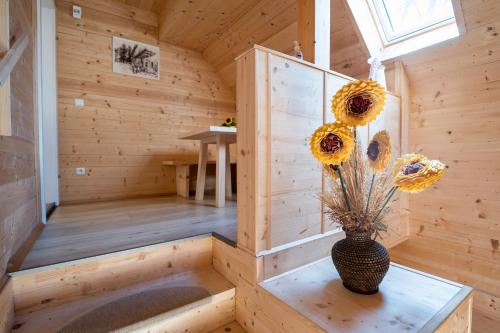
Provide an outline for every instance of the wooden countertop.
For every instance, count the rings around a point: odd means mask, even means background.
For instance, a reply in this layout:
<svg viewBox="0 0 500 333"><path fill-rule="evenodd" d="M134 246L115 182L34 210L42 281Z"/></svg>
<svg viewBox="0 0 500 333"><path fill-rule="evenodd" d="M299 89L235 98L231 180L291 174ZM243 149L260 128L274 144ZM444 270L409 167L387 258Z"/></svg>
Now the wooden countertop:
<svg viewBox="0 0 500 333"><path fill-rule="evenodd" d="M389 271L381 285L379 293L372 295L361 295L353 293L344 288L337 272L330 258L326 258L317 262L272 278L262 282L260 286L277 298L288 305L320 327L328 332L434 332L471 295L472 288L443 279L396 264L391 264Z"/></svg>

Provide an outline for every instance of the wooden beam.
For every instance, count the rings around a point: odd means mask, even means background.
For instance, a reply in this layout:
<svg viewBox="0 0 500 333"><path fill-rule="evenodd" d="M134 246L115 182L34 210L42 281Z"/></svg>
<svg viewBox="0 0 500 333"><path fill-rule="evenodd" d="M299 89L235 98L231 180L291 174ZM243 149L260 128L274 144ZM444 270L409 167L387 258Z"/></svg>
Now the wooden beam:
<svg viewBox="0 0 500 333"><path fill-rule="evenodd" d="M298 35L300 46L304 56L304 59L317 65L329 69L330 67L330 0L297 0L298 16Z"/></svg>
<svg viewBox="0 0 500 333"><path fill-rule="evenodd" d="M0 61L0 86L2 86L6 81L27 47L29 43L29 36L25 33L14 43L13 47L9 49L5 55Z"/></svg>

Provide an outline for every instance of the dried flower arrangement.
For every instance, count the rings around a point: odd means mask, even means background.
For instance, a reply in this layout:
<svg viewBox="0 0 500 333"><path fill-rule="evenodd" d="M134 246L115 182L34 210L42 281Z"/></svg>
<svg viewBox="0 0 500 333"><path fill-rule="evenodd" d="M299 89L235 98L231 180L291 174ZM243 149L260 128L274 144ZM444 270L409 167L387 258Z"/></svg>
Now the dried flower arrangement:
<svg viewBox="0 0 500 333"><path fill-rule="evenodd" d="M387 231L387 226L382 222L388 211L390 202L397 190L414 193L422 191L440 179L444 171L444 164L436 160L429 160L424 155L412 154L403 155L395 161L392 172L387 169L391 158L391 141L389 133L384 130L376 133L368 145L365 159L356 135L356 127L368 125L382 112L385 101L385 90L376 82L369 79L347 83L334 95L332 102L332 111L336 118L336 122L323 125L314 132L310 140L311 152L316 159L322 162L329 181L328 192L321 194L321 199L327 206L331 220L347 230L358 231L373 231L377 236L380 231Z"/></svg>
<svg viewBox="0 0 500 333"><path fill-rule="evenodd" d="M391 160L391 139L389 133L383 130L375 134L368 144L365 159L356 131L357 126L365 126L374 120L382 112L385 101L385 90L377 82L371 80L353 81L343 86L334 96L331 108L337 122L325 124L314 132L310 140L310 148L313 156L323 164L328 181L327 190L319 196L328 209L327 211L332 222L341 225L346 234L346 238L335 243L332 249L332 259L346 288L356 293L369 294L377 292L378 288L389 268L390 259L387 250L375 240L382 231L387 231L388 227L383 221L388 212L391 203L397 190L413 193L422 191L436 182L442 177L445 166L440 161L427 159L424 155L412 154L403 155L395 161L391 171L388 166Z"/></svg>

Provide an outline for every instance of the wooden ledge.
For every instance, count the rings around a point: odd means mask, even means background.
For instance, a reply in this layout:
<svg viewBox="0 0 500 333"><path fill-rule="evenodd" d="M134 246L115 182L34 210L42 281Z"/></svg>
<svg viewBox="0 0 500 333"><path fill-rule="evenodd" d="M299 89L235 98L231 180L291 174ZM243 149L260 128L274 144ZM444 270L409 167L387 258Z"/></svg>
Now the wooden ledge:
<svg viewBox="0 0 500 333"><path fill-rule="evenodd" d="M264 281L259 285L274 297L294 310L320 328L328 332L394 332L398 331L413 332L449 332L451 328L460 328L459 332L465 332L464 328L470 326L470 314L472 298L472 288L395 264L392 264L387 275L381 285L379 293L369 296L355 294L344 288L330 258L326 258L319 261Z"/></svg>

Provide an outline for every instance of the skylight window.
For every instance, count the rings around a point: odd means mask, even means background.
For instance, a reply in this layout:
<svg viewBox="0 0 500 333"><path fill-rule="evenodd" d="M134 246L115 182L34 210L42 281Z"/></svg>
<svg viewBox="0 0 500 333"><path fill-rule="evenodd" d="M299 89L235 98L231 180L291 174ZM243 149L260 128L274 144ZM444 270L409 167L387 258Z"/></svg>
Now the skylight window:
<svg viewBox="0 0 500 333"><path fill-rule="evenodd" d="M445 41L459 36L466 32L460 0L346 0L356 21L357 26L371 57L375 57L382 61L395 58Z"/></svg>
<svg viewBox="0 0 500 333"><path fill-rule="evenodd" d="M411 37L412 36L445 25L454 23L455 19L453 7L451 0L371 0L375 12L383 32L384 43L388 44Z"/></svg>

